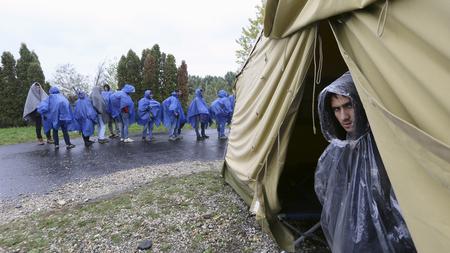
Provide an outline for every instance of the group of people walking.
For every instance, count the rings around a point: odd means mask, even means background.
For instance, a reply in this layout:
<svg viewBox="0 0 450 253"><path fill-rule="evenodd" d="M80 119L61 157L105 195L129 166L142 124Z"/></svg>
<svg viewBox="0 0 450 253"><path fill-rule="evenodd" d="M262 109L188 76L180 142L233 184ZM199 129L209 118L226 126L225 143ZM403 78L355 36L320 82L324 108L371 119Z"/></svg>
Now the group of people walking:
<svg viewBox="0 0 450 253"><path fill-rule="evenodd" d="M40 145L44 144L41 132L42 126L47 139L47 143L55 145L55 149L59 149L59 139L58 132L61 128L67 150L75 147L70 140L69 131L79 131L82 135L86 148L95 143L89 138L94 135L95 126L98 125L98 142L102 144L109 142L106 136L106 124L108 126L111 138L120 137L120 142L129 143L135 141L129 137L128 129L131 124L136 123L143 126L142 141L153 141L153 127L163 125L168 129L169 140L174 141L182 138L181 130L187 121L195 130L198 142L210 137L205 134L205 129L215 121L217 126L218 138L222 140L227 139L225 132L225 125L230 123L234 105L234 96L230 96L223 90L218 91L218 98L212 102L210 107L203 98L203 89L196 89L194 98L191 102L186 116L179 99L180 91L173 91L170 96L161 103L153 99L153 94L151 90L146 90L142 98L138 101L136 109L130 94L135 92L134 86L126 83L121 90L114 91L107 85L94 87L89 97L84 91L77 92L77 99L72 109L68 99L61 94L58 88L54 86L49 89L49 95L43 90L39 83L33 83L30 88L25 105L23 117L36 123L36 135Z"/></svg>

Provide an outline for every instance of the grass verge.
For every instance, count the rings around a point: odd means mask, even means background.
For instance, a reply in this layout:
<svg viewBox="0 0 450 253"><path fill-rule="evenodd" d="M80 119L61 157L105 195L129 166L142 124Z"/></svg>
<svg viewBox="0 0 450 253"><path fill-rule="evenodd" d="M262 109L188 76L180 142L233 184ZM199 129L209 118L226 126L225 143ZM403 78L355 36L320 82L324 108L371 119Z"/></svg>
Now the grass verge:
<svg viewBox="0 0 450 253"><path fill-rule="evenodd" d="M0 226L0 249L17 252L86 252L104 252L108 251L119 252L135 252L140 240L149 239L153 241L152 252L275 252L279 250L267 236L259 230L253 217L248 216L248 208L238 196L225 184L217 171L208 171L179 177L168 177L158 178L135 190L117 195L110 198L49 212L35 214Z"/></svg>

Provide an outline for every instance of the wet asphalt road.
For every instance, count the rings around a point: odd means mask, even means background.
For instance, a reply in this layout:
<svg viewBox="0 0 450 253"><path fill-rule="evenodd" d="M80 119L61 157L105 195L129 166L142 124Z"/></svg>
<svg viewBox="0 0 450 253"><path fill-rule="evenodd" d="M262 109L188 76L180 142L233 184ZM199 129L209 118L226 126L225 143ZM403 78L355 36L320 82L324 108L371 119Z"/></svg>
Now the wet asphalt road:
<svg viewBox="0 0 450 253"><path fill-rule="evenodd" d="M200 142L196 141L195 131L183 131L183 139L173 142L169 141L166 133L154 133L155 141L151 142L143 142L138 135L130 136L136 141L132 143L121 143L117 138L106 144L95 143L89 148L85 148L81 138L77 138L71 141L77 146L71 150L66 150L63 139L59 150L55 151L54 146L46 144L42 146L32 143L0 146L0 199L15 198L21 195L35 193L45 193L60 185L70 182L143 166L177 162L189 160L215 160L223 158L226 146L226 141L217 140L217 132L213 130L208 130L209 139Z"/></svg>

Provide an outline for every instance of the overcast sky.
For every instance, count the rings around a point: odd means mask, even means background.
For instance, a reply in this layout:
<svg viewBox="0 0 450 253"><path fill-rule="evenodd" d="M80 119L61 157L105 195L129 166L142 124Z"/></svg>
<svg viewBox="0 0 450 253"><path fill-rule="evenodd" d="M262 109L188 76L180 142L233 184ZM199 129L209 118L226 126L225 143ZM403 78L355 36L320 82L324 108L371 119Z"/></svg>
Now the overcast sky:
<svg viewBox="0 0 450 253"><path fill-rule="evenodd" d="M134 50L140 58L143 49L158 44L163 52L174 54L178 67L183 59L187 62L189 75L215 75L222 76L228 71L235 71L239 67L235 62L235 50L239 48L235 40L241 35L241 28L249 24L248 18L254 18L256 14L256 6L261 0L163 0L159 1L153 0L70 0L0 0L0 52L9 51L18 59L20 45L23 41L30 50L34 50L39 58L47 80L51 79L58 65L72 63L81 74L93 76L98 65L105 60L117 60L130 49Z"/></svg>

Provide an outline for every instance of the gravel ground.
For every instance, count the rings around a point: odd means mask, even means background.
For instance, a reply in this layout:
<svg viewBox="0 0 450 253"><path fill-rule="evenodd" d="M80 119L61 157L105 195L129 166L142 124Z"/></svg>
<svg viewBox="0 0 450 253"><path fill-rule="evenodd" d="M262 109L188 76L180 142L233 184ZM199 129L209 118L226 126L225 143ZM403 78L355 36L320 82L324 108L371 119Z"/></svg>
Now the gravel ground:
<svg viewBox="0 0 450 253"><path fill-rule="evenodd" d="M12 200L0 200L0 252L137 252L139 245L147 240L152 242L151 252L280 252L279 248L266 233L262 232L254 217L249 214L248 207L230 187L224 184L220 176L221 160L212 162L184 162L145 167L119 172L105 176L67 184L43 195L31 195Z"/></svg>

